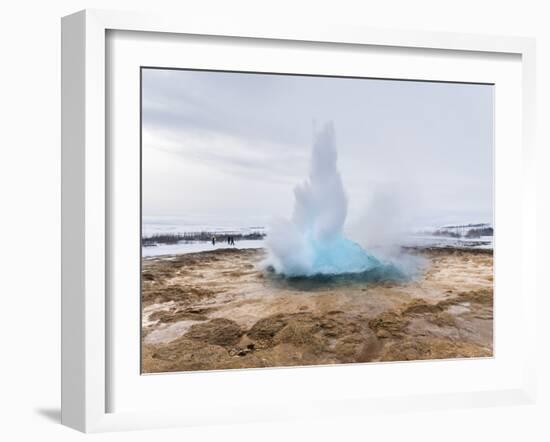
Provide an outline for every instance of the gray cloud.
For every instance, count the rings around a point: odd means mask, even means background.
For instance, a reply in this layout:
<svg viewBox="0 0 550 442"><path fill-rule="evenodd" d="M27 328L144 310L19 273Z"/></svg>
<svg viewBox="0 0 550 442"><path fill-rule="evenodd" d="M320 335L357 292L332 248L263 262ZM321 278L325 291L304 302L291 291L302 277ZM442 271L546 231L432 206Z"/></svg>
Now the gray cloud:
<svg viewBox="0 0 550 442"><path fill-rule="evenodd" d="M286 215L292 204L292 188L306 172L314 122L334 121L339 152L339 165L350 200L350 217L357 217L371 195L386 185L405 190L399 199L409 198L418 201L417 222L462 222L468 220L491 221L492 211L493 86L401 81L145 69L143 73L143 89L144 173L144 215L179 215L197 211L216 217L242 214ZM214 201L219 190L212 183L224 179L231 199L240 202L233 205L205 204Z"/></svg>

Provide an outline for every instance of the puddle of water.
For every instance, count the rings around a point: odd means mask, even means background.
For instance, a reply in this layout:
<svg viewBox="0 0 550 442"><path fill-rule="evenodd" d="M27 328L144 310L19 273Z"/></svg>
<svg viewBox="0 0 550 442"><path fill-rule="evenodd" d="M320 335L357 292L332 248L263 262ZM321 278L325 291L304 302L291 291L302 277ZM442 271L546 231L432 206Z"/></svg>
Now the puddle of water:
<svg viewBox="0 0 550 442"><path fill-rule="evenodd" d="M169 342L181 336L187 332L191 326L200 322L201 321L183 320L166 326L162 328L159 328L153 331L145 337L144 341L148 344L156 344Z"/></svg>
<svg viewBox="0 0 550 442"><path fill-rule="evenodd" d="M152 314L158 311L167 310L171 307L175 306L177 304L173 301L169 301L169 302L153 304L144 308L142 318L142 327L146 327L157 323L157 321L152 321L149 319Z"/></svg>
<svg viewBox="0 0 550 442"><path fill-rule="evenodd" d="M469 301L464 303L461 303L456 305L452 305L448 307L447 312L454 315L457 315L471 311L469 307L470 305Z"/></svg>

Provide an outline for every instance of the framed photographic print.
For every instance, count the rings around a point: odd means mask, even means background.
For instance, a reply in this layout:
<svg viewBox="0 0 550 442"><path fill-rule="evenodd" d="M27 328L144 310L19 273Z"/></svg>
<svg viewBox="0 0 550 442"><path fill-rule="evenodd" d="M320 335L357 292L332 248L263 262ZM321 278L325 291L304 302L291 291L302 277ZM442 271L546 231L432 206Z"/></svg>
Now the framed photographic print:
<svg viewBox="0 0 550 442"><path fill-rule="evenodd" d="M62 423L86 431L252 421L429 408L480 406L531 402L535 391L533 343L536 290L534 283L534 178L530 172L533 158L534 43L531 39L341 28L272 28L241 23L220 24L102 11L85 11L63 18L63 330Z"/></svg>
<svg viewBox="0 0 550 442"><path fill-rule="evenodd" d="M493 356L493 85L406 80L172 69L141 67L142 272L141 277L142 327L142 373L473 357ZM317 126L313 117L327 120Z"/></svg>

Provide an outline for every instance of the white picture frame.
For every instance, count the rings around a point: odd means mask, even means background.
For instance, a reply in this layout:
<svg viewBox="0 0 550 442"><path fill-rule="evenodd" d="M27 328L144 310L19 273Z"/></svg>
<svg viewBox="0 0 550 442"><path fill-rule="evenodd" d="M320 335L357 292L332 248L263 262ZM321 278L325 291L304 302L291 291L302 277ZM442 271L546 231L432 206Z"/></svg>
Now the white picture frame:
<svg viewBox="0 0 550 442"><path fill-rule="evenodd" d="M243 418L203 413L190 416L180 412L108 412L107 398L110 387L108 375L109 347L106 339L110 313L107 298L107 244L111 240L106 224L110 200L107 180L106 121L108 117L106 73L106 32L111 31L139 31L169 34L217 36L319 43L332 43L386 47L438 49L445 51L467 51L479 54L490 53L514 54L521 57L522 87L522 112L521 255L522 325L526 337L534 337L536 312L535 257L535 187L534 164L535 44L533 39L523 38L349 28L344 26L318 26L310 24L299 28L283 24L268 26L246 22L216 23L188 17L166 17L120 12L86 10L63 18L62 25L62 424L86 432L192 425L236 421ZM536 392L534 339L527 339L522 382L502 389L478 390L462 393L450 393L370 398L347 398L318 401L309 408L288 406L286 410L276 407L258 410L251 404L241 404L241 409L248 409L247 421L335 415L360 415L372 412L532 403Z"/></svg>

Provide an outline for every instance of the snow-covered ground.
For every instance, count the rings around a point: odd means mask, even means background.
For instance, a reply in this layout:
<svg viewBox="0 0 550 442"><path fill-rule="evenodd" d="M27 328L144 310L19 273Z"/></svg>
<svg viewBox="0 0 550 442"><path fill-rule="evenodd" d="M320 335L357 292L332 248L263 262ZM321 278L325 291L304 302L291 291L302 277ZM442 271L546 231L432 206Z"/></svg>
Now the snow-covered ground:
<svg viewBox="0 0 550 442"><path fill-rule="evenodd" d="M227 248L244 249L262 248L265 244L265 240L244 240L240 241L236 240L234 246L228 246L225 241L218 241L214 247L210 242L203 241L181 242L174 244L161 244L153 246L142 247L142 257L149 257L165 255L170 255L210 251Z"/></svg>
<svg viewBox="0 0 550 442"><path fill-rule="evenodd" d="M253 249L265 247L265 240L244 240L235 242L235 246L228 246L226 242L220 241L214 246L209 242L202 241L182 242L175 244L161 244L142 248L142 257L148 257L192 253L228 248L245 249ZM404 240L401 245L407 247L452 247L482 249L493 249L493 237L488 236L479 238L457 238L423 235L412 235Z"/></svg>
<svg viewBox="0 0 550 442"><path fill-rule="evenodd" d="M476 238L446 236L433 233L445 231L458 232L456 226L424 228L401 239L399 245L407 247L450 247L484 249L493 249L493 236L483 236ZM260 226L241 226L237 227L229 224L223 227L204 224L189 224L172 220L159 222L143 222L143 236L148 237L158 234L182 234L192 232L209 232L217 235L234 234L267 233L267 228ZM253 249L265 247L265 239L257 240L236 239L235 246L228 246L226 241L218 241L214 247L209 241L181 241L175 244L160 244L142 247L142 257L148 257L203 252L232 247L238 249ZM465 226L459 231L465 235L470 229ZM490 224L477 224L476 226L490 227Z"/></svg>
<svg viewBox="0 0 550 442"><path fill-rule="evenodd" d="M464 248L487 249L493 249L493 236L483 236L479 238L467 238L463 237L459 238L430 235L422 235L411 235L405 239L402 245L412 247L455 247Z"/></svg>
<svg viewBox="0 0 550 442"><path fill-rule="evenodd" d="M145 218L142 227L142 235L144 238L151 237L155 235L181 235L185 234L207 232L216 236L235 235L246 235L258 233L264 234L266 229L263 226L255 225L251 222L239 225L231 222L221 222L215 225L205 222L191 222L187 219L172 217L157 217L155 218ZM265 240L235 239L235 246L229 246L226 241L219 240L214 247L210 241L183 241L173 244L165 244L159 243L155 245L147 246L142 247L142 257L148 257L192 253L215 250L225 248L247 249L264 247Z"/></svg>

